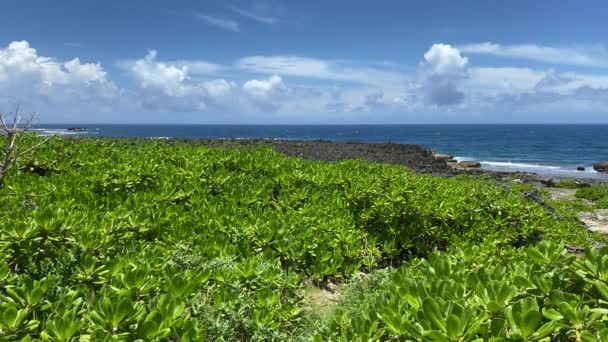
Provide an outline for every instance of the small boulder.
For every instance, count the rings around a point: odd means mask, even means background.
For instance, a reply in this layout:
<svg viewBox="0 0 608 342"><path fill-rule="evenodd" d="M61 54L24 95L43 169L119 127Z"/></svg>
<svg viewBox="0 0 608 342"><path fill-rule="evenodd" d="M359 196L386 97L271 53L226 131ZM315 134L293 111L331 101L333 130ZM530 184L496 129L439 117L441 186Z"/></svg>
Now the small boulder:
<svg viewBox="0 0 608 342"><path fill-rule="evenodd" d="M465 168L477 168L481 167L481 164L479 162L475 161L461 161L457 163L459 164L458 165Z"/></svg>
<svg viewBox="0 0 608 342"><path fill-rule="evenodd" d="M578 166L577 169L577 171L585 171L585 167L581 166Z"/></svg>
<svg viewBox="0 0 608 342"><path fill-rule="evenodd" d="M608 162L599 162L593 165L594 168L597 172L608 173Z"/></svg>
<svg viewBox="0 0 608 342"><path fill-rule="evenodd" d="M438 160L442 160L446 161L454 159L452 155L444 154L433 154L434 158Z"/></svg>

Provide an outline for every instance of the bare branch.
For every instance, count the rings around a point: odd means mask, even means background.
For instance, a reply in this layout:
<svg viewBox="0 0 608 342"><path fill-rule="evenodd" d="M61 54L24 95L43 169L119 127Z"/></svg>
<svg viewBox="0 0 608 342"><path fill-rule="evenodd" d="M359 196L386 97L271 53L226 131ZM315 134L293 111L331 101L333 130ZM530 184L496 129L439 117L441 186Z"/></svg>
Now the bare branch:
<svg viewBox="0 0 608 342"><path fill-rule="evenodd" d="M5 132L7 132L9 129L6 124L5 120L5 116L1 111L0 114L0 122L2 125L2 130Z"/></svg>
<svg viewBox="0 0 608 342"><path fill-rule="evenodd" d="M53 193L55 191L49 191L49 192L42 194L32 194L28 193L16 192L7 193L6 196L16 196L35 197L44 197L49 195Z"/></svg>
<svg viewBox="0 0 608 342"><path fill-rule="evenodd" d="M42 145L46 143L50 140L56 136L57 135L51 135L46 138L46 139L39 143L35 145L24 151L20 152L15 156L18 157L19 157L28 153L36 149Z"/></svg>
<svg viewBox="0 0 608 342"><path fill-rule="evenodd" d="M21 116L19 112L20 106L19 104L18 104L15 111L13 121L13 125L12 130L16 130L18 129L18 125L21 119Z"/></svg>
<svg viewBox="0 0 608 342"><path fill-rule="evenodd" d="M38 116L34 114L30 115L24 122L20 111L20 107L18 104L15 111L11 116L12 122L8 122L8 116L0 111L0 133L6 137L3 147L0 147L0 189L3 188L5 178L10 170L21 156L32 152L56 136L52 135L21 152L17 148L17 142L19 138L28 132L32 127L34 121Z"/></svg>

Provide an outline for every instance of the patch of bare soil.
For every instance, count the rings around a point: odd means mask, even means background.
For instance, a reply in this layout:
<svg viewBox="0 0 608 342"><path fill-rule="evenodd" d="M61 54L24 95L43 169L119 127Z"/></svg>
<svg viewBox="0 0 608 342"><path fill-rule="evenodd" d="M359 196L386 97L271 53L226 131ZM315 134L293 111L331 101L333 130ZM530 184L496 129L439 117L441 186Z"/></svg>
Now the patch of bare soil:
<svg viewBox="0 0 608 342"><path fill-rule="evenodd" d="M595 232L604 234L608 234L608 209L599 209L592 212L582 212L578 214L579 220L585 224L588 230Z"/></svg>
<svg viewBox="0 0 608 342"><path fill-rule="evenodd" d="M313 286L307 286L303 292L303 301L305 309L309 310L320 316L330 315L333 311L337 305L340 295L340 290L335 290L331 291L327 289L320 288Z"/></svg>
<svg viewBox="0 0 608 342"><path fill-rule="evenodd" d="M558 200L564 198L574 198L575 192L576 194L576 189L555 188L552 188L548 187L546 189L549 194L550 198L553 200Z"/></svg>

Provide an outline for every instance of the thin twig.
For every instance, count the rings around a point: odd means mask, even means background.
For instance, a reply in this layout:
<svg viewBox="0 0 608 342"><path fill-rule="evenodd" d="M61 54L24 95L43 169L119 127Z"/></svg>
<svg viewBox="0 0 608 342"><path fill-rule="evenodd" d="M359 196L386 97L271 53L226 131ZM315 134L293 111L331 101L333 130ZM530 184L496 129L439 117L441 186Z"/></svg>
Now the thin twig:
<svg viewBox="0 0 608 342"><path fill-rule="evenodd" d="M0 122L2 125L2 129L5 133L6 132L9 130L7 126L4 118L4 115L1 111L0 114Z"/></svg>
<svg viewBox="0 0 608 342"><path fill-rule="evenodd" d="M16 156L17 157L21 156L30 152L36 149L40 146L44 144L53 138L57 136L55 135L51 135L41 142L35 145L24 151L18 153Z"/></svg>
<svg viewBox="0 0 608 342"><path fill-rule="evenodd" d="M20 112L20 107L18 104L15 111L11 116L12 122L10 122L10 127L7 123L9 116L1 112L0 113L0 132L7 137L3 147L0 150L0 159L2 159L0 165L0 189L2 189L4 185L4 181L10 169L17 163L19 158L24 155L32 152L56 136L52 135L42 141L30 147L23 151L19 151L17 147L17 143L24 134L30 130L37 115L33 114L24 121L22 122L23 117Z"/></svg>
<svg viewBox="0 0 608 342"><path fill-rule="evenodd" d="M13 192L5 194L5 196L17 196L34 197L44 197L49 195L53 193L55 191L53 190L43 194L34 194L18 192Z"/></svg>

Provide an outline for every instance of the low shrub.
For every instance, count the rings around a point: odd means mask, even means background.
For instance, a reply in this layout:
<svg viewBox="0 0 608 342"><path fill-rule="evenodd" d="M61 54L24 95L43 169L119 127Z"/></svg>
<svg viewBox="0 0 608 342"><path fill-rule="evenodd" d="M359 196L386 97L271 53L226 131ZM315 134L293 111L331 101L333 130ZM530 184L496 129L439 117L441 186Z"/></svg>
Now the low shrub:
<svg viewBox="0 0 608 342"><path fill-rule="evenodd" d="M580 198L595 202L596 205L601 208L608 208L608 185L603 185L601 186L596 186L592 187L582 188L576 191L575 197Z"/></svg>
<svg viewBox="0 0 608 342"><path fill-rule="evenodd" d="M517 287L517 295L507 301L513 304L513 319L520 325L523 315L533 323L546 306L539 292L523 292L523 285L550 282L553 290L599 298L592 292L604 290L597 275L577 283L571 271L555 272L550 279L541 277L537 260L518 257L518 248L536 245L540 240L576 236L581 245L588 243L585 233L576 235L570 222L556 220L546 209L521 197L519 189L507 190L494 182L466 177L446 178L418 175L398 165L382 165L364 161L318 162L290 158L267 148L225 150L189 146L176 142L84 138L75 140L54 139L40 148L28 164L52 167L56 172L32 172L31 167L13 168L0 197L0 340L119 340L123 341L280 340L314 335L347 338L410 336L448 334L438 322L445 318L450 322L449 336L472 336L469 316L480 313L479 328L487 323L485 303L467 297L486 276L493 281L504 280ZM329 324L312 322L302 309L301 288L307 283L347 282L357 272L371 273L384 268L389 277L374 282L392 301L360 297L362 319L343 306ZM515 335L503 321L494 336L537 336L538 326L528 326ZM418 289L408 278L420 281L420 296L401 307L395 295ZM546 336L568 336L566 327L577 327L574 322L559 319L557 325L566 330ZM466 246L486 245L490 241L499 241L480 252L462 252ZM603 319L603 307L583 299L585 304ZM391 308L401 316L381 319ZM511 323L500 300L501 319ZM433 310L433 317L420 311L424 305ZM515 303L525 298L525 311ZM602 334L595 324L588 332ZM393 276L390 268L404 264ZM399 335L403 328L413 335Z"/></svg>

